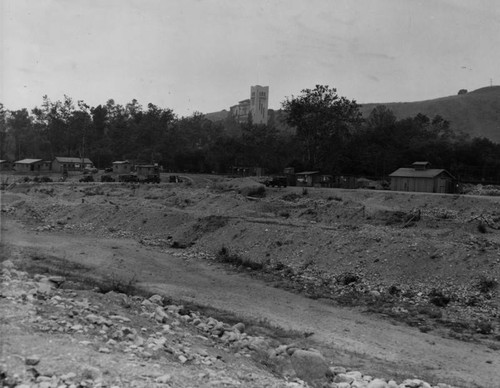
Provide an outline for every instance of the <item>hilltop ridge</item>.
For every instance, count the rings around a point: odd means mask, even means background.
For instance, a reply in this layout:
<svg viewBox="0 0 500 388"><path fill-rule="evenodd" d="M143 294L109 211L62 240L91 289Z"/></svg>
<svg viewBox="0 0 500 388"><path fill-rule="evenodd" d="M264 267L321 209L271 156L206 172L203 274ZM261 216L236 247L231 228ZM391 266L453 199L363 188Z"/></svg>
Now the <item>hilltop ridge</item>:
<svg viewBox="0 0 500 388"><path fill-rule="evenodd" d="M361 104L360 110L365 119L376 106L384 105L393 111L397 119L416 116L419 112L432 118L438 114L450 122L452 127L455 131L464 133L474 137L484 137L496 143L500 143L500 86L491 86L477 89L464 94L447 96L433 99L409 102L386 102ZM220 121L226 119L229 113L226 109L218 112L208 113L204 116L213 121ZM284 124L279 123L282 110L274 110L275 121L281 128Z"/></svg>
<svg viewBox="0 0 500 388"><path fill-rule="evenodd" d="M384 105L393 111L398 120L408 117L412 117L420 113L424 114L430 117L440 115L451 123L451 127L456 131L468 134L472 137L485 137L497 143L500 143L500 86L493 86L480 88L465 94L448 96L434 99L411 102L372 103L362 104L361 111L364 117L367 117L374 108L379 105Z"/></svg>

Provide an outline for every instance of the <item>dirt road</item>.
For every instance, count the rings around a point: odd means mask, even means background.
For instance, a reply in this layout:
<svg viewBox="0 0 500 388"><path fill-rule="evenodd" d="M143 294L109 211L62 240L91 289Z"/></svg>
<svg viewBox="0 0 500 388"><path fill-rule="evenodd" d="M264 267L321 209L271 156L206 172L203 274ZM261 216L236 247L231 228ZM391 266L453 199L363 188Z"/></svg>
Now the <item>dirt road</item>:
<svg viewBox="0 0 500 388"><path fill-rule="evenodd" d="M476 344L446 339L408 327L394 324L384 319L355 310L333 306L319 300L312 300L277 288L244 274L232 272L228 267L199 259L184 259L173 250L167 252L144 246L131 239L105 239L54 232L50 233L35 232L14 221L3 218L2 227L2 241L12 253L35 252L41 255L50 255L88 266L94 274L101 275L105 273L131 277L135 275L143 287L169 296L175 299L190 301L235 313L241 316L265 319L274 324L290 329L314 334L310 339L314 340L325 355L335 362L350 360L351 365L363 368L368 372L397 376L411 377L414 373L428 381L441 382L466 387L497 387L500 380L500 360L497 352Z"/></svg>

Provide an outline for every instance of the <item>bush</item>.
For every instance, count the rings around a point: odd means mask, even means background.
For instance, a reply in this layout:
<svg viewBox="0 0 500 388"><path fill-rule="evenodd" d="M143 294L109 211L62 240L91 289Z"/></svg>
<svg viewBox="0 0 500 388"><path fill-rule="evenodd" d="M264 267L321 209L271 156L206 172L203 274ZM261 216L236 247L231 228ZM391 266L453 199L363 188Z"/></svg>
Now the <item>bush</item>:
<svg viewBox="0 0 500 388"><path fill-rule="evenodd" d="M260 270L264 268L264 263L250 260L251 259L243 258L236 254L230 252L229 249L224 246L223 245L216 255L216 260L225 263L231 264L237 266L242 266L250 268L254 270Z"/></svg>
<svg viewBox="0 0 500 388"><path fill-rule="evenodd" d="M492 333L494 328L493 327L492 323L488 321L480 321L476 322L476 331L481 334L490 334Z"/></svg>
<svg viewBox="0 0 500 388"><path fill-rule="evenodd" d="M477 286L480 292L483 293L487 293L491 292L497 288L498 286L498 282L496 279L483 275L479 280Z"/></svg>
<svg viewBox="0 0 500 388"><path fill-rule="evenodd" d="M345 285L349 285L349 284L358 282L360 279L361 278L357 275L349 272L342 274L337 277L337 281L342 284Z"/></svg>
<svg viewBox="0 0 500 388"><path fill-rule="evenodd" d="M388 292L390 295L397 296L401 295L401 290L398 286L394 285L392 285L388 288Z"/></svg>
<svg viewBox="0 0 500 388"><path fill-rule="evenodd" d="M123 293L130 296L135 295L137 292L136 286L135 286L138 281L135 274L130 278L126 279L117 277L114 273L105 278L103 282L98 285L99 292L103 293L107 293L113 291L119 293Z"/></svg>
<svg viewBox="0 0 500 388"><path fill-rule="evenodd" d="M451 298L443 293L442 291L435 289L434 289L429 293L430 303L431 303L439 307L446 307L449 303L451 300Z"/></svg>
<svg viewBox="0 0 500 388"><path fill-rule="evenodd" d="M281 199L285 201L294 202L300 199L300 195L299 195L295 193L290 193L282 196Z"/></svg>
<svg viewBox="0 0 500 388"><path fill-rule="evenodd" d="M487 232L486 225L482 222L481 222L477 225L477 229L480 233L484 233L483 234Z"/></svg>
<svg viewBox="0 0 500 388"><path fill-rule="evenodd" d="M428 306L419 306L417 309L418 313L420 314L429 316L431 318L438 319L442 318L443 314L440 310L434 307L430 306L426 305Z"/></svg>

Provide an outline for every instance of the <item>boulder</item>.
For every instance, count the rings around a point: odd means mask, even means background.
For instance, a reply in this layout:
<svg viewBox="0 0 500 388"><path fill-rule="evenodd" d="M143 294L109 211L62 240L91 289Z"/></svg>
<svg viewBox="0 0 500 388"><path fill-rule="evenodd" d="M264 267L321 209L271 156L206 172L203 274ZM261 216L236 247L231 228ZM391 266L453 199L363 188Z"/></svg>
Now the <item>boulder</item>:
<svg viewBox="0 0 500 388"><path fill-rule="evenodd" d="M92 380L94 381L102 379L102 373L98 368L90 366L86 366L88 367L84 367L81 373L81 379L84 380Z"/></svg>
<svg viewBox="0 0 500 388"><path fill-rule="evenodd" d="M163 297L157 294L155 294L149 298L149 301L155 304L162 305L163 301Z"/></svg>
<svg viewBox="0 0 500 388"><path fill-rule="evenodd" d="M12 261L10 260L6 260L2 262L2 268L9 270L13 269L14 267L14 265Z"/></svg>
<svg viewBox="0 0 500 388"><path fill-rule="evenodd" d="M387 383L383 380L379 379L375 379L368 383L368 385L367 388L388 388L388 387Z"/></svg>
<svg viewBox="0 0 500 388"><path fill-rule="evenodd" d="M241 333L243 333L245 330L245 324L241 322L240 322L236 324L232 327L232 330L236 330L240 332Z"/></svg>
<svg viewBox="0 0 500 388"><path fill-rule="evenodd" d="M328 369L328 364L322 355L315 351L297 349L290 358L291 359L291 363L297 376L301 379L309 383L313 383L321 379L325 379Z"/></svg>
<svg viewBox="0 0 500 388"><path fill-rule="evenodd" d="M344 373L340 373L336 375L333 381L336 383L347 383L349 384L356 380L355 379L355 378Z"/></svg>
<svg viewBox="0 0 500 388"><path fill-rule="evenodd" d="M37 365L40 361L40 357L36 355L32 355L25 358L25 364L29 366L33 366Z"/></svg>
<svg viewBox="0 0 500 388"><path fill-rule="evenodd" d="M162 323L166 323L168 320L168 314L164 311L162 307L158 307L155 309L155 313L154 318L157 322Z"/></svg>
<svg viewBox="0 0 500 388"><path fill-rule="evenodd" d="M51 293L54 287L54 284L47 281L48 282L40 282L36 283L36 288L38 296L39 295L47 295Z"/></svg>
<svg viewBox="0 0 500 388"><path fill-rule="evenodd" d="M346 369L346 368L338 366L332 366L334 367L329 367L330 372L331 372L334 376L341 373L345 374L347 372Z"/></svg>
<svg viewBox="0 0 500 388"><path fill-rule="evenodd" d="M60 287L66 280L66 278L62 276L50 276L48 279L48 280L56 285L56 287Z"/></svg>

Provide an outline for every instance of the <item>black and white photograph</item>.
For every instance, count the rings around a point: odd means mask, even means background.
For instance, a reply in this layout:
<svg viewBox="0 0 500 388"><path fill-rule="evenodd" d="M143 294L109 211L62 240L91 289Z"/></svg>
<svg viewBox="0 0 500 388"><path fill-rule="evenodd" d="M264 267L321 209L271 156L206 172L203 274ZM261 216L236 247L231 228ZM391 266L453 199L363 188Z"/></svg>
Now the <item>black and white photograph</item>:
<svg viewBox="0 0 500 388"><path fill-rule="evenodd" d="M500 388L500 1L489 0L0 0L0 387L25 388Z"/></svg>

